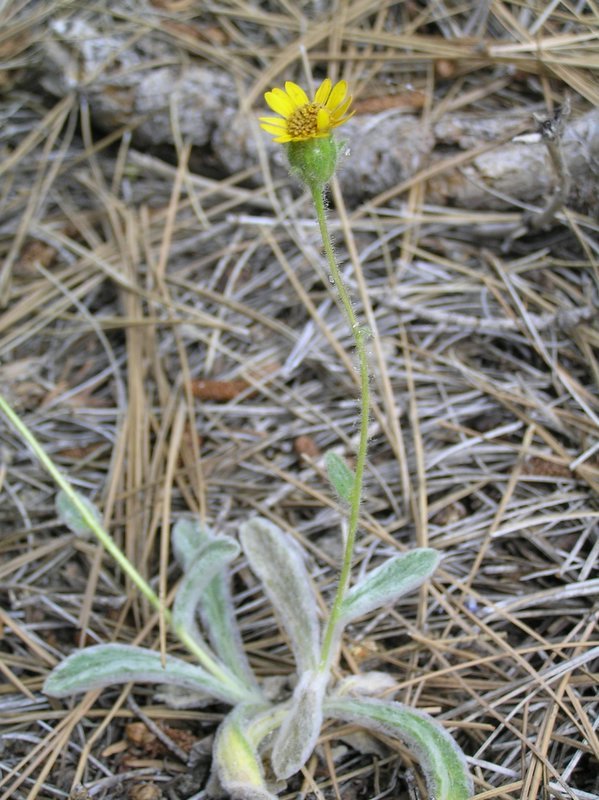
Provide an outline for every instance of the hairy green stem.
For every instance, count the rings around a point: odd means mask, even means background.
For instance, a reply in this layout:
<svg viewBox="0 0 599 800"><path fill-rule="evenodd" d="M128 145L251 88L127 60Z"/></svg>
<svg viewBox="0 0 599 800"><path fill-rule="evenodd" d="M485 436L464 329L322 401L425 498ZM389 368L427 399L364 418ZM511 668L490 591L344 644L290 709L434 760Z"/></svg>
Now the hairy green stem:
<svg viewBox="0 0 599 800"><path fill-rule="evenodd" d="M174 624L169 609L164 608L159 598L150 586L122 552L80 499L78 494L59 470L32 433L0 394L0 409L21 437L29 446L39 461L77 510L84 522L97 538L105 549L112 557L157 612L163 614L166 623L170 625L180 641L205 669L225 685L233 689L240 695L240 699L246 699L254 693L232 675L204 648L199 644L179 625Z"/></svg>
<svg viewBox="0 0 599 800"><path fill-rule="evenodd" d="M311 191L328 265L344 311L351 329L358 358L360 378L360 432L355 471L355 476L350 499L350 509L347 536L342 566L336 593L325 632L321 656L321 669L326 669L330 666L331 651L344 597L348 586L350 575L362 496L362 485L367 453L369 409L369 375L365 339L368 333L359 324L340 270L337 263L326 220L323 190L315 187Z"/></svg>

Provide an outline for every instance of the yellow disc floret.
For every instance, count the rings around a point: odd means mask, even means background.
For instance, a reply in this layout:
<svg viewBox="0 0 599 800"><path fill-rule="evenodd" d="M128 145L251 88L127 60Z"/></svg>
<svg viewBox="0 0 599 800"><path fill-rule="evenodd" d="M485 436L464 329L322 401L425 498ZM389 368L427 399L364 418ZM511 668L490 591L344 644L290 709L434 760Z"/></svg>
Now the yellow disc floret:
<svg viewBox="0 0 599 800"><path fill-rule="evenodd" d="M321 84L311 102L302 88L292 82L285 82L285 90L277 88L265 93L265 100L269 106L279 117L260 117L261 128L274 136L274 141L281 143L305 141L328 136L334 128L344 123L352 116L353 112L347 113L352 99L347 93L347 85L345 81L339 81L333 86L330 79L326 78Z"/></svg>
<svg viewBox="0 0 599 800"><path fill-rule="evenodd" d="M314 103L303 106L294 111L287 120L287 130L292 139L301 140L310 138L322 135L322 130L327 128L330 116L326 111ZM319 113L321 114L324 124L319 127Z"/></svg>

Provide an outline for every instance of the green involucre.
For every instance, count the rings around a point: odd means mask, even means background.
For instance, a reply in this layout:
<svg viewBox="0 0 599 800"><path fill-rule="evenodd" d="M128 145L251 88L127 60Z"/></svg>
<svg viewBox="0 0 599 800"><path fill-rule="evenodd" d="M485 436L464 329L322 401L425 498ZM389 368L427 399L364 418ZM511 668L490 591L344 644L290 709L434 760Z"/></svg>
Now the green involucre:
<svg viewBox="0 0 599 800"><path fill-rule="evenodd" d="M339 152L339 146L332 135L301 141L294 141L287 144L287 154L292 172L311 189L323 189L333 176L337 163Z"/></svg>

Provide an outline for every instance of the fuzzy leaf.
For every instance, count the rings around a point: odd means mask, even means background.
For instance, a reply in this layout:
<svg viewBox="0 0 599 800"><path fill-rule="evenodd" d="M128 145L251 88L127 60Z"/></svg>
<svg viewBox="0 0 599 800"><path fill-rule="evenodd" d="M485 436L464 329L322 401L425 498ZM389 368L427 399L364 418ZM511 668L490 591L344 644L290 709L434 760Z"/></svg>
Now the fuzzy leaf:
<svg viewBox="0 0 599 800"><path fill-rule="evenodd" d="M94 534L77 509L67 494L63 491L59 491L55 500L55 505L57 513L62 523L77 535L86 538L92 538ZM80 501L85 507L93 518L97 521L100 527L102 526L102 521L100 513L94 504L85 496L77 492L78 497Z"/></svg>
<svg viewBox="0 0 599 800"><path fill-rule="evenodd" d="M252 710L240 706L226 716L217 732L213 750L213 759L220 782L227 793L237 800L276 800L275 796L269 792L264 779L264 771L254 743L248 729L248 721Z"/></svg>
<svg viewBox="0 0 599 800"><path fill-rule="evenodd" d="M89 647L72 653L55 668L46 679L43 690L49 696L64 697L87 691L130 682L143 683L174 684L193 691L203 693L232 704L239 702L239 696L202 668L171 656L166 656L166 669L162 665L160 653L131 645L115 644L103 644Z"/></svg>
<svg viewBox="0 0 599 800"><path fill-rule="evenodd" d="M398 703L371 699L354 699L335 697L325 702L325 714L330 717L357 724L379 733L396 738L405 743L418 759L426 779L429 796L438 800L467 800L473 795L473 786L464 755L449 733L429 715Z"/></svg>
<svg viewBox="0 0 599 800"><path fill-rule="evenodd" d="M355 482L355 474L341 457L332 451L328 451L325 456L326 467L329 480L341 499L347 502L351 500L352 493Z"/></svg>
<svg viewBox="0 0 599 800"><path fill-rule="evenodd" d="M173 607L173 621L176 625L180 625L198 640L202 641L195 618L197 607L207 587L216 574L239 554L240 549L237 543L229 537L220 537L209 542L202 548L188 567L185 572L178 589Z"/></svg>
<svg viewBox="0 0 599 800"><path fill-rule="evenodd" d="M220 658L231 671L247 685L255 687L257 683L249 665L238 628L226 570L224 564L222 569L217 572L207 586L199 601L199 610L204 628L207 632L212 646ZM172 544L174 555L184 571L190 568L206 545L218 539L209 527L201 525L199 520L182 518L174 525L172 533Z"/></svg>
<svg viewBox="0 0 599 800"><path fill-rule="evenodd" d="M383 692L390 693L392 689L395 693L399 687L396 681L388 672L374 671L349 675L338 682L335 688L335 695L344 696L356 696L360 697L381 695ZM387 694L388 698L392 695Z"/></svg>
<svg viewBox="0 0 599 800"><path fill-rule="evenodd" d="M202 548L211 540L215 538L209 528L202 526L198 519L180 518L173 527L171 535L171 543L174 555L181 568L185 571L188 567L196 558Z"/></svg>
<svg viewBox="0 0 599 800"><path fill-rule="evenodd" d="M285 779L298 772L308 759L315 748L323 722L323 699L328 679L328 672L319 672L309 671L303 673L293 695L291 707L281 726L274 743L272 758L273 769L278 778Z"/></svg>
<svg viewBox="0 0 599 800"><path fill-rule="evenodd" d="M256 686L257 684L248 661L237 624L234 607L230 591L228 577L222 572L215 576L208 585L200 603L199 609L203 625L209 635L210 642L219 656L232 672L247 685Z"/></svg>
<svg viewBox="0 0 599 800"><path fill-rule="evenodd" d="M440 558L438 551L428 548L420 548L390 559L369 573L357 584L350 589L342 603L340 621L343 625L376 609L393 603L400 597L414 590L433 574L438 565Z"/></svg>
<svg viewBox="0 0 599 800"><path fill-rule="evenodd" d="M209 694L204 694L177 686L163 684L158 686L154 695L154 699L158 702L162 703L171 709L196 709L203 708L213 703L213 699Z"/></svg>
<svg viewBox="0 0 599 800"><path fill-rule="evenodd" d="M290 639L299 673L316 668L319 662L319 626L316 602L311 587L309 575L298 547L290 537L270 521L260 518L255 518L241 526L240 533L243 549L254 572L262 581L265 591L279 615Z"/></svg>

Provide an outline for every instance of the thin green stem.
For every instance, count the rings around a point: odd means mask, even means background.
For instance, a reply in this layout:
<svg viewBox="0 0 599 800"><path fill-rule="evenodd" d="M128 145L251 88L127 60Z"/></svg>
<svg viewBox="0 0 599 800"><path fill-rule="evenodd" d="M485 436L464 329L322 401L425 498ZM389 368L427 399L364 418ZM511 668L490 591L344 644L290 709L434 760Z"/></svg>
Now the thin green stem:
<svg viewBox="0 0 599 800"><path fill-rule="evenodd" d="M104 548L121 568L157 612L163 614L166 623L170 625L181 642L206 670L228 687L235 689L242 699L247 699L251 694L250 690L229 673L212 655L196 641L179 625L174 624L170 610L163 606L158 596L118 547L81 500L79 496L53 462L35 437L0 394L0 409L21 437L29 446L39 461L74 506L87 527L92 531Z"/></svg>
<svg viewBox="0 0 599 800"><path fill-rule="evenodd" d="M369 378L367 356L365 343L366 331L359 324L340 270L337 263L326 220L323 191L319 188L312 188L312 195L328 265L352 333L358 358L360 378L360 433L355 470L355 477L350 500L350 509L347 535L342 566L336 593L325 632L321 657L321 669L328 669L332 655L331 651L344 597L349 583L356 534L358 526L368 442L369 398Z"/></svg>

